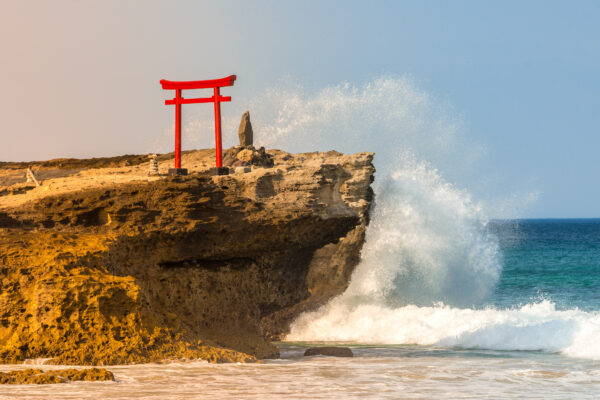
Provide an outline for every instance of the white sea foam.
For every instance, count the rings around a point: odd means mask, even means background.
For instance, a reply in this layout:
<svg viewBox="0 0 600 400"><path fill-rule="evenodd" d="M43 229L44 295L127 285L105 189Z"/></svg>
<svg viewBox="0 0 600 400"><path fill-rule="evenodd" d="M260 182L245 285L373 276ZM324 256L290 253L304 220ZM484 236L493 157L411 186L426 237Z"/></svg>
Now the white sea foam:
<svg viewBox="0 0 600 400"><path fill-rule="evenodd" d="M372 304L349 305L343 298L337 298L320 311L302 315L294 324L292 332L286 340L297 341L337 341L363 343L437 345L435 346L505 350L539 350L562 353L574 357L600 359L600 347L597 338L600 333L600 313L583 311L576 309L561 311L556 309L553 303L546 300L514 309L504 309L486 308L482 309L456 308L440 304L429 307L410 305L395 308Z"/></svg>

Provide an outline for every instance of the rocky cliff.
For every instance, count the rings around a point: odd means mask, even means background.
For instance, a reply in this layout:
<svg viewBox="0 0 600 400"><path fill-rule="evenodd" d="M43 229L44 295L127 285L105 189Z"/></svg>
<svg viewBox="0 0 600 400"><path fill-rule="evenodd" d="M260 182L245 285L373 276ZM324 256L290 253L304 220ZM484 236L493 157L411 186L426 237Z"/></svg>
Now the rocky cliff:
<svg viewBox="0 0 600 400"><path fill-rule="evenodd" d="M183 163L190 171L189 177L147 176L148 164L145 157L130 156L111 159L65 160L32 164L41 186L24 184L24 164L6 163L0 164L0 362L11 363L33 358L52 358L52 363L81 364L106 364L144 362L179 357L245 361L278 356L277 348L269 342L283 336L293 318L344 291L359 257L373 195L370 187L374 172L371 153L344 155L336 152L292 154L276 150L267 152L270 168L253 166L247 174L241 170L229 176L209 176L208 169L213 163L214 151L204 150L184 153ZM172 160L162 155L159 170L165 173ZM225 152L225 158L236 159L239 147Z"/></svg>

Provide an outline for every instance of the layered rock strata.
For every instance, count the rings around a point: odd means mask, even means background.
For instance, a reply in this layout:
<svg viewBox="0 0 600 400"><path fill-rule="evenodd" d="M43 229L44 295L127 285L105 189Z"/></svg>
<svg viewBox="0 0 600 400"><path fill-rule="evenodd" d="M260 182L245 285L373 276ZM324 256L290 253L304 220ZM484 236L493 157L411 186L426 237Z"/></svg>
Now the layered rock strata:
<svg viewBox="0 0 600 400"><path fill-rule="evenodd" d="M69 168L68 159L59 169L52 163L32 165L43 186L34 187L16 181L23 168L6 162L0 173L0 227L0 362L12 363L34 358L51 358L54 363L92 365L146 362L174 358L201 358L214 362L247 361L278 356L277 348L268 341L284 336L293 318L344 291L359 259L373 194L370 187L374 172L371 153L344 155L336 152L292 154L276 150L268 151L273 168L252 167L251 172L226 176L209 176L208 170L214 162L214 150L185 152L182 164L191 171L187 177L147 176L148 164L142 156L118 159L120 166L97 160L75 160L76 168ZM158 171L164 173L173 161L161 155Z"/></svg>

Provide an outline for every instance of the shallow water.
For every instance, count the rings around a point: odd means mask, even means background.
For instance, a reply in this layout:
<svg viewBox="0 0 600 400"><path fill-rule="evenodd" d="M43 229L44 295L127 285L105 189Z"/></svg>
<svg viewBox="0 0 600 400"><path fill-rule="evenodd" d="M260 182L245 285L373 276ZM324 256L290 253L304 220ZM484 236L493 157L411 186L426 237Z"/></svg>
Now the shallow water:
<svg viewBox="0 0 600 400"><path fill-rule="evenodd" d="M359 398L380 399L416 398L423 399L461 398L480 399L513 398L538 399L542 398L564 399L568 398L591 399L600 397L600 363L594 361L568 358L561 355L538 352L515 352L480 350L441 349L427 346L353 346L354 358L303 357L304 346L296 344L281 344L282 359L269 361L262 364L210 364L203 362L195 362L108 367L116 376L117 382L77 383L50 385L5 385L0 388L0 399L43 399L50 398L73 399L188 399L212 398L277 399L282 398L305 399ZM28 366L4 366L0 367L1 371Z"/></svg>

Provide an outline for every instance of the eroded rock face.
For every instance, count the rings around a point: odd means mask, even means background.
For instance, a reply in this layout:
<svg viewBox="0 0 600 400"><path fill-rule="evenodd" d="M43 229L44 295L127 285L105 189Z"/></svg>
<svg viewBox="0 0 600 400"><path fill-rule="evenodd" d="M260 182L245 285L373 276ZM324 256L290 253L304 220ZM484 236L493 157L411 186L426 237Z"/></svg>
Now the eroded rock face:
<svg viewBox="0 0 600 400"><path fill-rule="evenodd" d="M282 338L293 318L303 311L310 310L345 290L361 249L372 197L370 185L373 179L372 154L309 153L293 155L276 150L269 152L274 168L254 168L249 173L210 177L204 172L214 155L208 151L188 152L182 161L191 170L188 177L139 178L135 168L114 171L122 183L112 184L87 178L95 174L87 170L78 188L76 175L53 183L49 180L41 187L0 197L0 362L17 362L30 358L52 358L55 363L84 364L112 364L157 361L168 358L202 358L215 362L244 361L278 356L278 351L267 339ZM149 164L139 164L140 177L146 173ZM129 182L121 174L131 174Z"/></svg>

